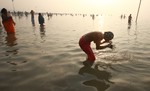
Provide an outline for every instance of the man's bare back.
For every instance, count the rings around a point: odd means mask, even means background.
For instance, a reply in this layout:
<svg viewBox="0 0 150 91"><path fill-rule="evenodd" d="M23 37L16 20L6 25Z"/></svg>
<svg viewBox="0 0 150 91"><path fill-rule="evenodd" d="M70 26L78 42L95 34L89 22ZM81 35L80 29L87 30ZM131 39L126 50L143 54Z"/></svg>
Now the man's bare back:
<svg viewBox="0 0 150 91"><path fill-rule="evenodd" d="M86 41L91 42L93 41L95 43L99 42L103 39L103 35L102 32L94 31L96 32L91 32L84 35L84 36L86 40Z"/></svg>

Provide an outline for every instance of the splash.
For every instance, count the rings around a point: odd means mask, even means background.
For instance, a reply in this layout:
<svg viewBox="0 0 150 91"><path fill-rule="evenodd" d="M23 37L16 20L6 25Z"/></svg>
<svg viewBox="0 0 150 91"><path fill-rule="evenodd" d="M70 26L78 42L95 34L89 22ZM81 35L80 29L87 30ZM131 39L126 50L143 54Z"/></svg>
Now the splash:
<svg viewBox="0 0 150 91"><path fill-rule="evenodd" d="M108 51L110 52L99 52L97 55L97 60L101 62L108 63L115 63L113 64L118 63L116 64L128 62L132 60L133 58L133 57L130 52L126 51L118 52L112 52Z"/></svg>

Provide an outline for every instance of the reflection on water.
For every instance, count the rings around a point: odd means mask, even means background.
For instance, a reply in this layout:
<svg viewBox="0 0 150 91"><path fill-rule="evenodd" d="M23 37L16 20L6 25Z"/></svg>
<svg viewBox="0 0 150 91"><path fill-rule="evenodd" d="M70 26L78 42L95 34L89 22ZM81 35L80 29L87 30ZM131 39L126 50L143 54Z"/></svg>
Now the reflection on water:
<svg viewBox="0 0 150 91"><path fill-rule="evenodd" d="M45 36L45 26L43 25L41 26L40 27L40 34L42 40Z"/></svg>
<svg viewBox="0 0 150 91"><path fill-rule="evenodd" d="M128 29L131 29L131 25L133 24L129 23L128 24Z"/></svg>
<svg viewBox="0 0 150 91"><path fill-rule="evenodd" d="M82 84L86 84L85 85L94 87L98 90L96 91L104 91L110 87L110 85L105 83L105 82L100 81L95 79L87 81L86 81Z"/></svg>
<svg viewBox="0 0 150 91"><path fill-rule="evenodd" d="M129 36L135 36L134 40L135 39L136 40L138 36L138 32L139 32L137 28L137 23L133 24L134 23L128 23L128 25L127 32Z"/></svg>
<svg viewBox="0 0 150 91"><path fill-rule="evenodd" d="M8 56L12 54L15 55L18 53L18 49L16 48L14 48L12 47L17 45L17 39L15 35L15 33L11 33L13 34L7 34L6 39L5 37L6 41L6 45L11 48L8 48L8 50L6 50L6 54L4 55Z"/></svg>
<svg viewBox="0 0 150 91"><path fill-rule="evenodd" d="M110 72L107 71L102 68L104 70L100 70L99 67L100 67L99 64L97 64L93 67L95 68L93 68L86 66L83 67L79 70L79 74L84 76L85 73L87 73L96 77L98 78L96 79L88 80L83 82L83 84L88 86L92 86L96 88L97 88L98 91L104 91L110 87L110 84L113 84L115 82L110 81L111 76L112 77Z"/></svg>
<svg viewBox="0 0 150 91"><path fill-rule="evenodd" d="M15 33L11 33L13 34L7 34L6 39L6 45L12 47L18 44L17 43L16 41L18 39L16 38Z"/></svg>

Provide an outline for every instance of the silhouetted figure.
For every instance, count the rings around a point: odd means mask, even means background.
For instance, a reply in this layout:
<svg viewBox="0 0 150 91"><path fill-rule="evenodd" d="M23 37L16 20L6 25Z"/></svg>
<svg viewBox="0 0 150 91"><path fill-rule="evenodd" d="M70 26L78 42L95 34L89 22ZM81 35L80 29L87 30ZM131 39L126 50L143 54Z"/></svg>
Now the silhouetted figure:
<svg viewBox="0 0 150 91"><path fill-rule="evenodd" d="M38 18L38 19L40 26L43 26L44 22L44 18L40 12Z"/></svg>
<svg viewBox="0 0 150 91"><path fill-rule="evenodd" d="M91 16L93 20L95 19L95 15L93 13Z"/></svg>
<svg viewBox="0 0 150 91"><path fill-rule="evenodd" d="M34 11L32 9L30 13L31 13L31 21L34 27L35 25L34 15Z"/></svg>
<svg viewBox="0 0 150 91"><path fill-rule="evenodd" d="M128 17L128 24L131 24L132 19L132 15L130 14Z"/></svg>

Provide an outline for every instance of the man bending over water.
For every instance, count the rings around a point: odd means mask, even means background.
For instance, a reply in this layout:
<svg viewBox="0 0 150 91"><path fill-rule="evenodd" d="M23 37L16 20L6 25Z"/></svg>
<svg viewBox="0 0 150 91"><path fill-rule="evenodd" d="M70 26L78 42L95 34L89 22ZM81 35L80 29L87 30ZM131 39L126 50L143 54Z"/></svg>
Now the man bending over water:
<svg viewBox="0 0 150 91"><path fill-rule="evenodd" d="M91 32L84 35L80 38L79 43L80 48L84 51L87 55L88 56L86 61L83 62L84 65L92 66L95 60L96 59L94 54L92 50L90 45L92 41L95 43L97 51L98 50L106 48L111 48L111 50L113 46L112 43L111 39L112 40L114 36L114 34L112 32L108 31L109 32L104 32L104 33L97 31L93 31L95 32ZM101 45L105 43L109 43L107 45L103 46Z"/></svg>

